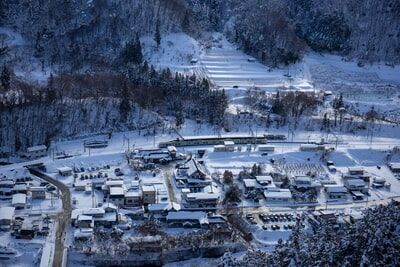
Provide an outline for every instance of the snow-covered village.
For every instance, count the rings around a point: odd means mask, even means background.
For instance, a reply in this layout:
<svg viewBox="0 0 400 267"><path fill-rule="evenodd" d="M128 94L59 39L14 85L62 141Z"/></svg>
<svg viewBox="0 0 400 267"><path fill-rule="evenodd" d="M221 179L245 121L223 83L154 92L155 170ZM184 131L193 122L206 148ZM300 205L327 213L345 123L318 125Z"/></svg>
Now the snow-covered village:
<svg viewBox="0 0 400 267"><path fill-rule="evenodd" d="M323 1L253 0L95 1L19 1L5 0L0 2L0 266L66 266L219 266L400 266L400 5L398 1Z"/></svg>

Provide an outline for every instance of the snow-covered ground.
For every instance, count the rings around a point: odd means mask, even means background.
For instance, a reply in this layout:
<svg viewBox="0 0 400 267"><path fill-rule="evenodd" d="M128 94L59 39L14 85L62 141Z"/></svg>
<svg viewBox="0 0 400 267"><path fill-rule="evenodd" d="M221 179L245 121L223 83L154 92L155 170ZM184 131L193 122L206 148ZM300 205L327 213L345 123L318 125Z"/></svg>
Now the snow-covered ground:
<svg viewBox="0 0 400 267"><path fill-rule="evenodd" d="M152 37L142 38L146 59L159 68L169 67L173 70L189 74L194 73L198 76L209 78L217 88L224 88L231 101L230 111L235 112L237 107L243 109L243 100L247 89L256 87L269 92L275 92L279 90L299 90L303 91L324 90L331 90L335 94L343 93L348 104L354 101L358 103L356 107L363 111L367 110L374 104L380 112L396 112L398 103L398 89L400 85L400 66L392 67L381 64L369 65L359 67L355 61L344 61L342 57L334 55L313 53L306 54L300 63L286 67L272 68L260 63L254 58L244 53L231 43L220 33L213 33L198 41L182 33L163 36L160 48L157 48ZM198 63L190 64L190 60L194 58L198 59Z"/></svg>
<svg viewBox="0 0 400 267"><path fill-rule="evenodd" d="M185 73L189 72L193 69L193 65L190 63L192 59L198 58L201 54L202 48L196 40L189 36L183 33L171 33L173 34L163 35L161 41L160 45L158 48L153 36L146 36L141 38L144 58L159 69L170 68L174 73L175 71Z"/></svg>
<svg viewBox="0 0 400 267"><path fill-rule="evenodd" d="M212 46L204 51L206 52L200 58L199 68L213 81L216 86L229 90L235 87L243 88L258 87L267 90L275 91L279 88L284 87L294 87L298 89L309 90L313 89L308 80L307 74L300 64L293 67L277 69L268 67L260 63L252 57L247 55L241 51L234 45L227 41L222 34L216 33L212 35ZM290 77L287 77L289 73Z"/></svg>

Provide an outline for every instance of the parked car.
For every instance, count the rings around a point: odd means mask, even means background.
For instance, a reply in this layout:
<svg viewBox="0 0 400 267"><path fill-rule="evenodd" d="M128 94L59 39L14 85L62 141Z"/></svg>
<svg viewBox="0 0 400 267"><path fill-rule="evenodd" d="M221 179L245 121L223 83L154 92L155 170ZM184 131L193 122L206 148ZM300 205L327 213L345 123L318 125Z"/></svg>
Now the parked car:
<svg viewBox="0 0 400 267"><path fill-rule="evenodd" d="M124 174L121 170L120 168L116 168L114 171L115 175L118 176L123 176Z"/></svg>

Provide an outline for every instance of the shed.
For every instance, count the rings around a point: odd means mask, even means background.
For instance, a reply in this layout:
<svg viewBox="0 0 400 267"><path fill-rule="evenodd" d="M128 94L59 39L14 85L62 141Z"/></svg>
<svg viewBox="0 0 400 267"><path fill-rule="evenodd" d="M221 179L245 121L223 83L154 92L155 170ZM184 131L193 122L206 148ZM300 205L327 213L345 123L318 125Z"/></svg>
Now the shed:
<svg viewBox="0 0 400 267"><path fill-rule="evenodd" d="M72 168L68 167L61 167L57 169L59 174L62 176L68 176L72 175L72 170L73 172Z"/></svg>
<svg viewBox="0 0 400 267"><path fill-rule="evenodd" d="M348 173L351 175L363 175L364 173L364 168L360 166L351 166L353 167L348 167Z"/></svg>
<svg viewBox="0 0 400 267"><path fill-rule="evenodd" d="M280 189L279 191L275 191L267 190L264 191L264 195L267 201L278 201L287 202L291 200L292 199L292 195L289 189Z"/></svg>
<svg viewBox="0 0 400 267"><path fill-rule="evenodd" d="M42 186L38 186L36 187L30 187L30 189L32 196L33 199L45 199L46 197L46 187Z"/></svg>
<svg viewBox="0 0 400 267"><path fill-rule="evenodd" d="M273 179L272 176L268 175L264 175L262 176L256 176L256 180L260 185L265 186L273 183Z"/></svg>
<svg viewBox="0 0 400 267"><path fill-rule="evenodd" d="M15 212L15 208L13 207L0 207L0 227L9 227L11 224L14 217Z"/></svg>
<svg viewBox="0 0 400 267"><path fill-rule="evenodd" d="M393 163L389 163L389 168L390 168L392 172L396 173L400 173L400 162L391 162Z"/></svg>
<svg viewBox="0 0 400 267"><path fill-rule="evenodd" d="M26 194L18 193L16 194L14 194L12 198L12 206L16 208L17 209L21 209L25 208L26 204Z"/></svg>
<svg viewBox="0 0 400 267"><path fill-rule="evenodd" d="M258 147L258 151L263 152L274 152L275 148L274 146L266 145L259 145Z"/></svg>

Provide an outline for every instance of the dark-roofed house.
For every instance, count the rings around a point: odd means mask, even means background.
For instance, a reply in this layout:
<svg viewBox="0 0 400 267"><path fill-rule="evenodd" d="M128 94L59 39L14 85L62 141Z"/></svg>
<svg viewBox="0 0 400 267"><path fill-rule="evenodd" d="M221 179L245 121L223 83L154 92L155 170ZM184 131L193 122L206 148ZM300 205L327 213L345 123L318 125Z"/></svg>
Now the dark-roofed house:
<svg viewBox="0 0 400 267"><path fill-rule="evenodd" d="M176 171L175 176L176 184L178 188L191 188L191 191L195 192L211 184L211 180L203 166L197 161L193 158L186 162L184 166L180 166Z"/></svg>
<svg viewBox="0 0 400 267"><path fill-rule="evenodd" d="M199 211L191 212L193 211L172 211L170 212L169 212L166 218L169 227L201 227L208 224L207 214L205 212Z"/></svg>

